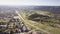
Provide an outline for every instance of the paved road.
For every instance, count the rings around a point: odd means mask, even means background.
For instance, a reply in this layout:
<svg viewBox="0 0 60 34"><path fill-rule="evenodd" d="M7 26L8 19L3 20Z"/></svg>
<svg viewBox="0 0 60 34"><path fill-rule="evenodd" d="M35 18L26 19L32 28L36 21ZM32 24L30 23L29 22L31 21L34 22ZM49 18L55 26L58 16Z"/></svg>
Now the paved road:
<svg viewBox="0 0 60 34"><path fill-rule="evenodd" d="M30 24L31 23L26 23L29 25L35 27L35 28L44 32L48 34L49 34L51 33L38 27ZM24 20L21 16L17 10L16 12L20 18L18 18Z"/></svg>

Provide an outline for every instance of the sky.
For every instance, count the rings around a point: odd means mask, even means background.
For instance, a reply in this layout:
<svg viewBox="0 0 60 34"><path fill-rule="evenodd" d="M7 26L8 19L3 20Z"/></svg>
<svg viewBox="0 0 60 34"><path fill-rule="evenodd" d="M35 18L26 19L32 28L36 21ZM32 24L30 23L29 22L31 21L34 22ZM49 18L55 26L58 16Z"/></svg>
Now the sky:
<svg viewBox="0 0 60 34"><path fill-rule="evenodd" d="M28 7L28 5L37 6L60 6L60 0L0 0L0 5L4 5L13 6L19 6L23 5L23 6L27 5Z"/></svg>

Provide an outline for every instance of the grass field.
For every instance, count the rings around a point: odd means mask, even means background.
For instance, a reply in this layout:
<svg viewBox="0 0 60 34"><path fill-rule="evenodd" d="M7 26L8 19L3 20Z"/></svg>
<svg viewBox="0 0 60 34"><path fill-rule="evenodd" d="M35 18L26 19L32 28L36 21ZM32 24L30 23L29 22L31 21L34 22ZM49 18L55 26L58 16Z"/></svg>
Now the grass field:
<svg viewBox="0 0 60 34"><path fill-rule="evenodd" d="M56 27L51 27L53 26L47 25L50 23L45 23L43 24L39 22L31 21L33 20L28 20L28 17L27 17L25 12L23 11L21 11L19 12L22 17L23 17L24 21L24 23L28 25L27 23L31 24L32 25L37 26L37 27L47 31L51 33L52 34L60 34L60 28ZM36 29L36 28L29 25L30 29L32 30ZM44 34L47 34L43 32L44 31L38 30ZM43 14L43 13L42 12L42 14Z"/></svg>

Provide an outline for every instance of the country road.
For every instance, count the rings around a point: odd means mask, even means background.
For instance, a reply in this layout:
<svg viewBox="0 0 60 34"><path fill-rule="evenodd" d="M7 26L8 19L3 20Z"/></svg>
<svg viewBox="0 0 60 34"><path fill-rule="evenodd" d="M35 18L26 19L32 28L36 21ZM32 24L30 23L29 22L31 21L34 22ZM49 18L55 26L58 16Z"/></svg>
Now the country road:
<svg viewBox="0 0 60 34"><path fill-rule="evenodd" d="M35 28L44 32L48 34L52 34L51 33L38 27L30 24L31 23L26 23L29 25L35 27ZM18 11L15 12L18 14L19 18L20 19L24 20L21 15L20 15Z"/></svg>

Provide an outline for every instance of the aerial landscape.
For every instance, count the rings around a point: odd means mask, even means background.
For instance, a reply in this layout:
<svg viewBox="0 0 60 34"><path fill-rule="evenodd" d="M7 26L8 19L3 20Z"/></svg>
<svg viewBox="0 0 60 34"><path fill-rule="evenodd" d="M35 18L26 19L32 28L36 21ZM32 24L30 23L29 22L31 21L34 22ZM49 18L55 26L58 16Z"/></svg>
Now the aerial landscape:
<svg viewBox="0 0 60 34"><path fill-rule="evenodd" d="M60 34L60 0L0 0L0 34Z"/></svg>
<svg viewBox="0 0 60 34"><path fill-rule="evenodd" d="M60 34L60 6L0 6L0 34Z"/></svg>

